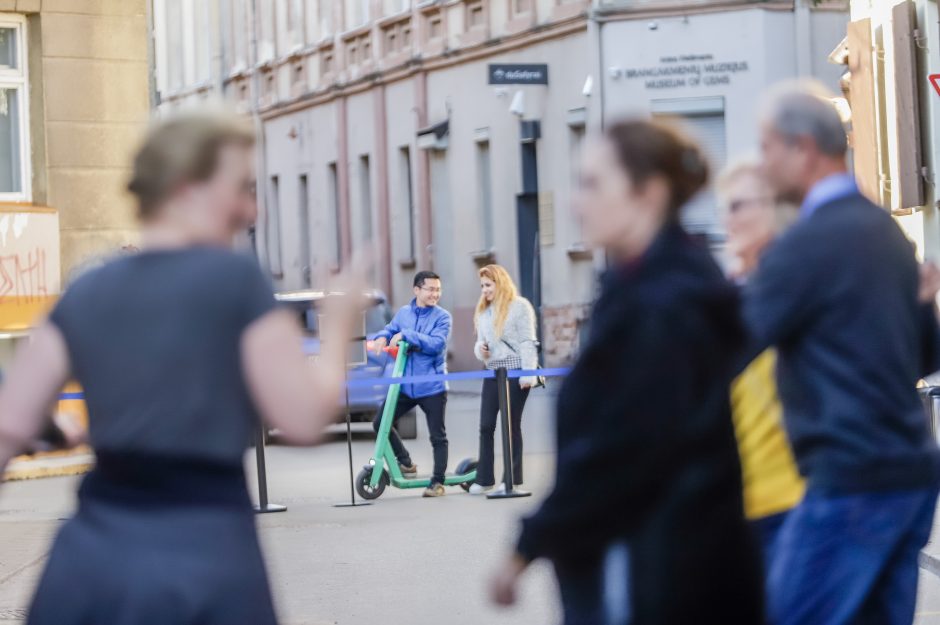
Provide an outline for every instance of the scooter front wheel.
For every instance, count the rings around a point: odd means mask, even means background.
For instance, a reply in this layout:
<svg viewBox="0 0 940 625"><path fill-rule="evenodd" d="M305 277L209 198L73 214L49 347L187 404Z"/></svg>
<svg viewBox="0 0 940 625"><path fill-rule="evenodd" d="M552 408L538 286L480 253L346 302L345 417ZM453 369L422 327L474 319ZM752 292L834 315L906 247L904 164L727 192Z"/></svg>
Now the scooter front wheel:
<svg viewBox="0 0 940 625"><path fill-rule="evenodd" d="M383 471L381 478L376 486L372 487L371 483L372 473L375 469L371 467L367 467L362 469L357 476L355 484L357 493L364 499L369 500L373 500L379 498L384 492L389 483L388 474Z"/></svg>

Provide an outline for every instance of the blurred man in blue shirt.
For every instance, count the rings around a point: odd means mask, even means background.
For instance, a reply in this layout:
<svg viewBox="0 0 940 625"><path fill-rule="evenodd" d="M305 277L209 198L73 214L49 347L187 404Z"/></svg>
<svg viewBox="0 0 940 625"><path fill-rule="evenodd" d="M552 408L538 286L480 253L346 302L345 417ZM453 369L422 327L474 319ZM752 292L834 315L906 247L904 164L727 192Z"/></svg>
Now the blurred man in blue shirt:
<svg viewBox="0 0 940 625"><path fill-rule="evenodd" d="M746 291L745 315L758 347L778 347L778 380L786 426L799 468L809 485L804 499L785 521L768 584L771 619L775 625L847 623L911 624L914 615L919 552L929 538L940 479L940 457L914 386L921 377L937 369L937 321L934 307L918 300L919 274L913 246L887 212L861 195L846 168L847 138L837 111L820 88L801 84L781 88L770 98L762 122L762 149L765 173L780 199L801 206L799 221L767 252Z"/></svg>

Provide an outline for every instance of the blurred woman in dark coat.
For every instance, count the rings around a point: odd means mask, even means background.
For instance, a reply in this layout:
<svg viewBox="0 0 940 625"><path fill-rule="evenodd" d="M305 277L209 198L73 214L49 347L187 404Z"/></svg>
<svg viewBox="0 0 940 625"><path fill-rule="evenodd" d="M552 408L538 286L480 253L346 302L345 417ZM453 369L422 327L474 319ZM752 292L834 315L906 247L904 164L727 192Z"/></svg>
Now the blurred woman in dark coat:
<svg viewBox="0 0 940 625"><path fill-rule="evenodd" d="M578 208L586 238L605 251L611 261L591 317L591 333L557 400L558 456L555 488L536 512L524 520L516 549L493 581L491 592L496 603L512 604L518 578L532 560L542 557L552 560L558 575L566 624L654 625L748 625L762 622L761 569L744 520L740 468L729 406L729 387L744 339L736 295L705 248L692 241L679 224L680 208L707 183L707 166L698 147L676 129L660 122L634 121L615 124L585 155Z"/></svg>

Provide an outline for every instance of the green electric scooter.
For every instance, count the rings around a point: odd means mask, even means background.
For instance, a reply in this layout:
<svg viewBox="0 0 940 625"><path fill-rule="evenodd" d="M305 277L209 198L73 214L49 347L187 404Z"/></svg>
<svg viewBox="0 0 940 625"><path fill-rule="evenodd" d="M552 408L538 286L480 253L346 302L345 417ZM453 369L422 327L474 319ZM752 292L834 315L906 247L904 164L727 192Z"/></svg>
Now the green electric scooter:
<svg viewBox="0 0 940 625"><path fill-rule="evenodd" d="M355 483L357 493L365 500L374 500L381 496L389 485L403 489L427 488L430 484L430 477L406 478L402 473L389 441L389 437L400 392L400 384L393 384L389 386L372 457L369 462L358 474ZM475 480L477 460L465 459L458 464L455 475L445 476L445 486L458 485L467 491ZM408 356L409 347L406 342L400 342L397 347L385 348L386 352L396 359L391 377L399 378L403 376Z"/></svg>

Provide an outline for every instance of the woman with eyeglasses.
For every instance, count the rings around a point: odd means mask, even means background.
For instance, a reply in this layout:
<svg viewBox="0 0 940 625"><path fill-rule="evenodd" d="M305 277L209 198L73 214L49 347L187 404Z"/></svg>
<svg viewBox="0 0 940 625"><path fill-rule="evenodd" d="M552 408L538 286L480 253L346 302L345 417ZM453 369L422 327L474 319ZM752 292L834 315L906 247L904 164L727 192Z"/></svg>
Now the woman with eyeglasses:
<svg viewBox="0 0 940 625"><path fill-rule="evenodd" d="M805 485L798 471L782 422L783 415L775 378L776 352L769 348L745 363L731 388L732 412L742 465L745 513L761 545L765 570L769 571L776 552L779 532L790 510L798 504L804 495ZM757 162L742 161L728 168L719 179L717 187L722 209L721 213L727 234L726 251L731 262L730 275L743 284L757 268L761 257L773 242L798 217L796 207L780 203L773 196Z"/></svg>
<svg viewBox="0 0 940 625"><path fill-rule="evenodd" d="M501 265L488 265L479 270L481 293L474 318L477 335L475 354L488 369L531 370L538 368L538 360L535 310L529 302L518 295L516 287L509 274ZM479 455L476 480L468 491L475 496L493 489L495 483L494 470L494 438L499 410L498 386L495 377L483 381L481 401ZM523 484L523 468L522 464L523 444L521 425L523 411L530 391L537 381L532 375L509 380L509 409L511 416L513 485ZM504 466L504 475L497 490L505 490L508 482L508 470Z"/></svg>
<svg viewBox="0 0 940 625"><path fill-rule="evenodd" d="M523 520L516 548L492 581L491 596L499 604L513 604L519 578L533 560L547 557L555 566L566 625L755 625L763 623L761 571L757 552L744 519L740 469L727 392L746 338L735 288L727 282L707 249L692 240L680 226L680 210L707 182L707 166L698 146L674 126L662 121L627 121L613 124L585 153L576 207L586 239L611 259L591 316L590 333L574 367L564 382L557 401L557 458L555 487L535 512Z"/></svg>

